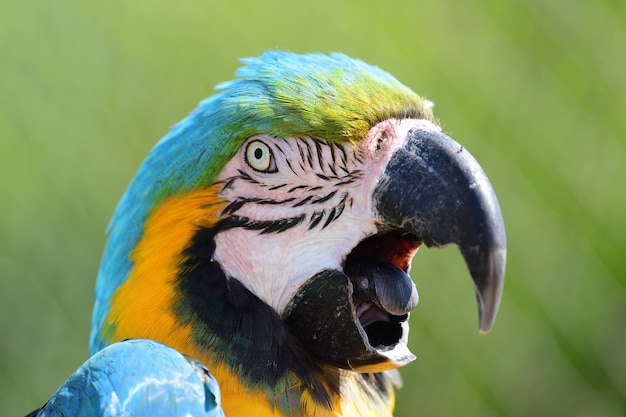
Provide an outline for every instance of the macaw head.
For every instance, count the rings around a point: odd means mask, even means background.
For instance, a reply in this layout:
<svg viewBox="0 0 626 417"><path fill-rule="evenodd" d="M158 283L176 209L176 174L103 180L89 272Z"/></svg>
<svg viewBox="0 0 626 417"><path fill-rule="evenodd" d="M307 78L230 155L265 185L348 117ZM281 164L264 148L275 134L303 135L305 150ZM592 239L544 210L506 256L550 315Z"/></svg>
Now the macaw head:
<svg viewBox="0 0 626 417"><path fill-rule="evenodd" d="M343 369L359 372L380 372L407 364L415 358L407 346L409 312L418 304L417 290L409 275L411 261L422 243L433 248L457 244L466 262L476 290L480 332L489 331L498 309L503 280L506 248L504 228L497 200L484 171L464 148L442 132L429 103L382 70L339 54L298 55L284 52L268 52L258 58L245 60L236 80L218 85L217 92L180 123L153 149L120 202L110 226L110 235L99 273L91 339L92 353L115 340L136 337L155 339L187 353L225 367L250 386L275 389L285 375L297 375L314 398L334 389L331 381L316 387L315 369Z"/></svg>

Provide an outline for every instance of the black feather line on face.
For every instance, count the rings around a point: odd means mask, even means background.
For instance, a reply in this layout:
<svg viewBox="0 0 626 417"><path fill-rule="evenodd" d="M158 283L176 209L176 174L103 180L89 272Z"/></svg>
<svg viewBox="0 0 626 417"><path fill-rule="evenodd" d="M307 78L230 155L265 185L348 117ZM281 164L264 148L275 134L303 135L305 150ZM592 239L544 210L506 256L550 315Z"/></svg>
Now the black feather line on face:
<svg viewBox="0 0 626 417"><path fill-rule="evenodd" d="M274 186L273 186L269 188L267 188L271 191L277 190L284 187L288 185L289 184L283 183L285 184L281 184Z"/></svg>
<svg viewBox="0 0 626 417"><path fill-rule="evenodd" d="M250 203L262 205L283 205L292 202L297 199L295 197L291 197L285 199L277 200L262 198L239 198L235 200L230 203L223 209L222 214L224 215L229 214L233 214L238 211L246 204Z"/></svg>
<svg viewBox="0 0 626 417"><path fill-rule="evenodd" d="M246 217L234 216L228 219L232 227L240 227L249 230L258 230L261 234L274 233L280 233L298 225L305 220L306 215L303 214L299 216L274 220L266 220L262 221L250 219Z"/></svg>
<svg viewBox="0 0 626 417"><path fill-rule="evenodd" d="M237 171L239 172L239 176L234 178L243 180L250 183L255 184L259 184L259 181L258 181L254 179L246 172L240 169Z"/></svg>
<svg viewBox="0 0 626 417"><path fill-rule="evenodd" d="M313 158L311 146L308 140L302 140L304 143L306 147L307 155L306 161L305 161L308 165L308 167L312 170L314 169Z"/></svg>
<svg viewBox="0 0 626 417"><path fill-rule="evenodd" d="M298 140L297 145L300 156L300 160L303 161L306 159L303 148Z"/></svg>
<svg viewBox="0 0 626 417"><path fill-rule="evenodd" d="M292 166L288 158L287 158L285 159L284 159L288 167L292 172L293 174L297 175L296 172Z"/></svg>
<svg viewBox="0 0 626 417"><path fill-rule="evenodd" d="M319 211L321 212L315 212L311 214L310 222L309 226L309 230L313 229L315 227L320 223L324 216L324 211Z"/></svg>
<svg viewBox="0 0 626 417"><path fill-rule="evenodd" d="M342 166L346 172L348 172L347 165L348 158L346 150L342 147L341 146L337 146L337 147L341 153L341 160Z"/></svg>
<svg viewBox="0 0 626 417"><path fill-rule="evenodd" d="M328 164L328 167L329 169L332 173L334 177L337 177L337 172L332 164Z"/></svg>
<svg viewBox="0 0 626 417"><path fill-rule="evenodd" d="M320 140L313 139L316 151L318 163L319 166L322 171L325 171L324 165L325 166L323 158L323 154Z"/></svg>
<svg viewBox="0 0 626 417"><path fill-rule="evenodd" d="M298 185L293 187L288 190L288 193L291 193L295 191L300 189L304 189L310 187L307 185Z"/></svg>
<svg viewBox="0 0 626 417"><path fill-rule="evenodd" d="M299 207L307 203L314 197L313 195L309 195L292 206L293 207Z"/></svg>
<svg viewBox="0 0 626 417"><path fill-rule="evenodd" d="M303 392L307 390L315 401L328 409L332 408L331 397L339 395L339 376L338 371L317 362L298 344L278 314L235 278L227 278L218 262L212 260L216 245L214 236L221 231L242 226L234 219L221 220L214 228L200 228L195 234L183 254L184 260L180 265L176 285L180 296L172 308L182 324L191 324L193 341L201 348L209 350L216 361L223 362L246 384L274 395L269 401L287 410L300 409L300 399ZM303 382L302 388L293 388L287 379L294 377ZM289 387L279 392L275 392L276 386ZM286 390L291 390L288 396Z"/></svg>
<svg viewBox="0 0 626 417"><path fill-rule="evenodd" d="M337 145L333 143L329 143L325 141L322 142L327 145L329 148L331 156L331 160L329 164L332 165L336 165L337 163L336 158L335 147L339 145Z"/></svg>
<svg viewBox="0 0 626 417"><path fill-rule="evenodd" d="M338 191L334 190L322 197L315 198L310 201L311 204L320 204L325 202L329 200L333 197L334 197L337 192Z"/></svg>
<svg viewBox="0 0 626 417"><path fill-rule="evenodd" d="M325 228L336 219L336 212L335 208L332 208L327 214L327 219L322 228Z"/></svg>

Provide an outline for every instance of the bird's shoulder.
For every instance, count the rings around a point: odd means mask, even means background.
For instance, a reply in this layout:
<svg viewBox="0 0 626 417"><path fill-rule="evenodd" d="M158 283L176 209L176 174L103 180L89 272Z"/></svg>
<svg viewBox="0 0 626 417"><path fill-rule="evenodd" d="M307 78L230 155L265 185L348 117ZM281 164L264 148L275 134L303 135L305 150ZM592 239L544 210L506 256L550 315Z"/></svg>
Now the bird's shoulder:
<svg viewBox="0 0 626 417"><path fill-rule="evenodd" d="M224 416L220 404L220 395L218 383L202 363L163 344L148 339L130 339L107 346L92 356L70 376L43 407L28 415L42 417L62 415L85 416L114 416L137 415L164 416L189 415L213 417Z"/></svg>

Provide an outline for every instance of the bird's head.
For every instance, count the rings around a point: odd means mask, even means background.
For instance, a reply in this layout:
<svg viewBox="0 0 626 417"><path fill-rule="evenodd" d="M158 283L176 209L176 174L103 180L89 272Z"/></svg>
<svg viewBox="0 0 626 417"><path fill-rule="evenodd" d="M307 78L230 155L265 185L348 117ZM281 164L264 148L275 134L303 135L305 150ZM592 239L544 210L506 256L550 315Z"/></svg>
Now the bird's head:
<svg viewBox="0 0 626 417"><path fill-rule="evenodd" d="M453 244L460 248L476 288L481 332L489 330L498 309L503 280L506 246L503 224L497 200L485 174L469 153L442 132L429 103L380 69L339 54L330 55L269 52L258 58L245 60L236 80L223 84L186 119L177 125L150 153L120 203L110 226L110 236L99 274L91 342L94 352L114 340L129 337L151 337L175 345L168 337L190 338L197 351L214 350L228 362L228 349L250 348L259 355L269 351L278 369L284 350L341 368L376 372L404 365L414 358L407 347L408 317L418 300L416 288L408 274L413 257L422 243L432 248ZM250 370L251 378L267 369ZM188 329L176 337L178 327Z"/></svg>

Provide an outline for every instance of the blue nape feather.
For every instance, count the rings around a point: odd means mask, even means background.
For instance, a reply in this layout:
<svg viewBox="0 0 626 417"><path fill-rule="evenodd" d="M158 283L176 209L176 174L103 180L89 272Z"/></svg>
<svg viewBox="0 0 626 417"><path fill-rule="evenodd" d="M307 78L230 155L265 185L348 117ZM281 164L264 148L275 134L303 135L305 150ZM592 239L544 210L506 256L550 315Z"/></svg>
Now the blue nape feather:
<svg viewBox="0 0 626 417"><path fill-rule="evenodd" d="M197 416L216 417L224 415L219 403L220 399L219 387L215 379L201 363L157 342L143 339L134 339L113 344L95 354L72 375L57 391L39 412L38 417L59 416L74 416L78 417L107 416Z"/></svg>

